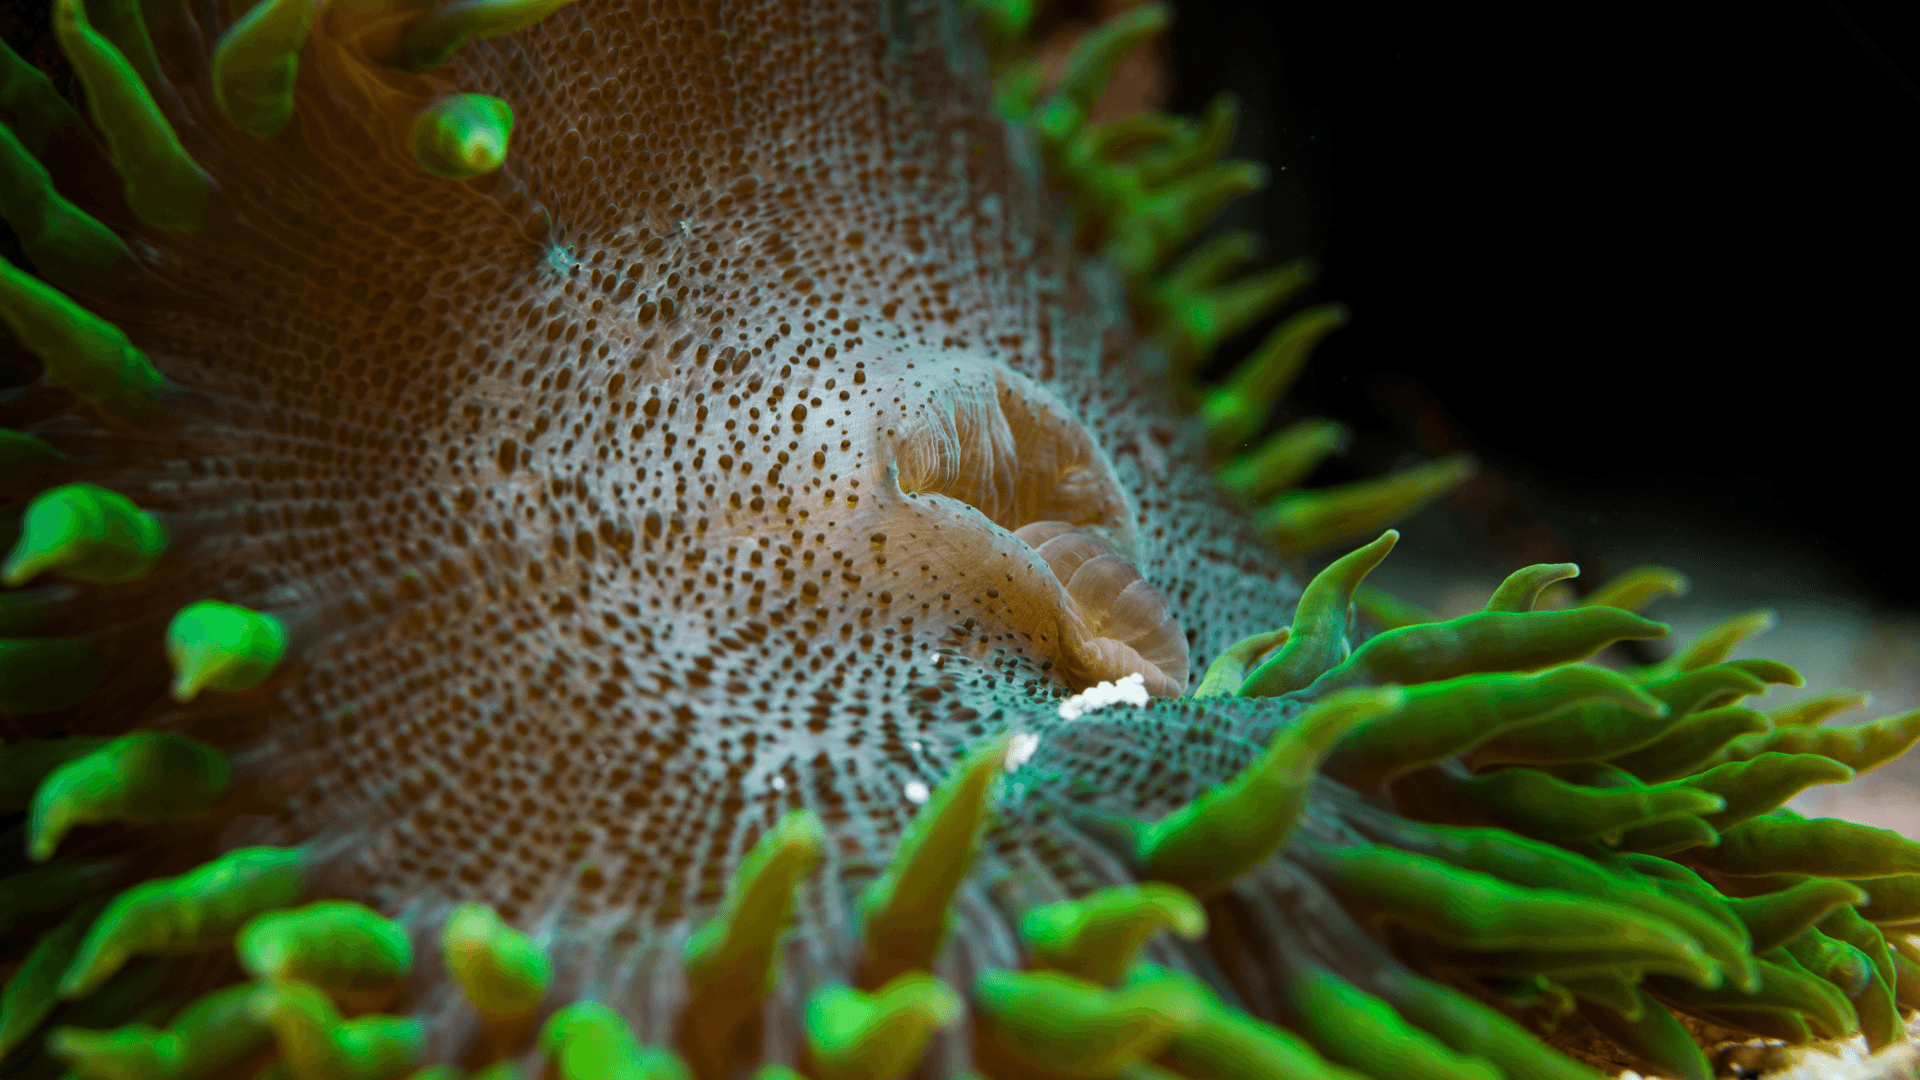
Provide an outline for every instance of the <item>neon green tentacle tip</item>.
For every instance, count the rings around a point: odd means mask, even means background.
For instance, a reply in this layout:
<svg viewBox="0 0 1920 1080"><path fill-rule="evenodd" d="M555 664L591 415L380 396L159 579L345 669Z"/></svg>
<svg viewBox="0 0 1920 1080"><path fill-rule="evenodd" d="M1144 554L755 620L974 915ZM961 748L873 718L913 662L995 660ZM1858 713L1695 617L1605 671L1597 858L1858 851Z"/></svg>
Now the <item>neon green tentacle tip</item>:
<svg viewBox="0 0 1920 1080"><path fill-rule="evenodd" d="M670 1051L640 1047L626 1021L611 1008L597 1001L582 1001L559 1010L548 1021L540 1035L540 1045L549 1056L558 1080L689 1080L686 1066Z"/></svg>
<svg viewBox="0 0 1920 1080"><path fill-rule="evenodd" d="M36 160L8 126L0 122L0 215L11 225L37 271L50 282L70 291L112 292L132 269L131 254L114 232L73 205L57 192L46 169Z"/></svg>
<svg viewBox="0 0 1920 1080"><path fill-rule="evenodd" d="M433 176L450 181L464 181L495 171L504 163L513 126L512 108L503 99L477 94L462 94L445 98L420 111L411 130L410 147L418 164Z"/></svg>
<svg viewBox="0 0 1920 1080"><path fill-rule="evenodd" d="M1274 735L1263 755L1224 786L1209 791L1186 806L1139 830L1135 856L1147 877L1172 883L1203 899L1224 890L1237 877L1284 848L1306 806L1319 765L1331 747L1364 722L1400 708L1406 695L1398 688L1342 692L1318 702Z"/></svg>
<svg viewBox="0 0 1920 1080"><path fill-rule="evenodd" d="M1217 481L1232 495L1246 503L1258 503L1280 492L1298 487L1328 457L1344 452L1351 440L1351 432L1346 426L1323 418L1307 418L1282 429L1266 439L1252 452L1238 456L1219 468L1215 474Z"/></svg>
<svg viewBox="0 0 1920 1080"><path fill-rule="evenodd" d="M69 1000L85 997L136 956L204 952L227 947L241 927L258 915L296 903L307 885L303 854L297 849L243 847L178 877L145 882L118 895L92 926L80 950L61 977L60 995Z"/></svg>
<svg viewBox="0 0 1920 1080"><path fill-rule="evenodd" d="M1298 377L1317 343L1348 320L1347 310L1339 305L1322 305L1291 315L1233 370L1224 384L1207 394L1198 411L1211 448L1219 456L1234 450L1256 434L1266 421L1268 414Z"/></svg>
<svg viewBox="0 0 1920 1080"><path fill-rule="evenodd" d="M19 467L51 463L61 460L65 457L58 449L29 433L0 428L0 466Z"/></svg>
<svg viewBox="0 0 1920 1080"><path fill-rule="evenodd" d="M43 362L45 382L68 390L84 401L112 415L128 419L141 419L162 409L162 394L170 385L118 328L91 313L52 287L0 257L0 317L17 339Z"/></svg>
<svg viewBox="0 0 1920 1080"><path fill-rule="evenodd" d="M1078 900L1045 905L1028 912L1021 921L1020 931L1039 966L1069 974L1096 984L1111 985L1132 967L1138 952L1152 936L1166 929L1189 941L1205 934L1206 913L1191 894L1170 885L1151 883L1142 885L1110 887Z"/></svg>
<svg viewBox="0 0 1920 1080"><path fill-rule="evenodd" d="M807 1046L815 1070L821 1080L897 1080L918 1065L935 1031L957 1022L962 1012L961 999L947 984L922 972L908 972L870 995L845 986L829 986L815 992L807 1003L804 1018Z"/></svg>
<svg viewBox="0 0 1920 1080"><path fill-rule="evenodd" d="M284 624L275 617L217 601L200 601L183 608L172 620L166 633L166 650L175 674L170 693L176 702L189 703L204 689L233 693L250 689L269 677L283 658L288 640Z"/></svg>
<svg viewBox="0 0 1920 1080"><path fill-rule="evenodd" d="M259 1049L271 1034L252 1014L251 1004L255 988L244 983L211 992L187 1005L163 1032L139 1022L103 1032L67 1027L54 1029L48 1041L48 1051L88 1080L186 1080L212 1075Z"/></svg>
<svg viewBox="0 0 1920 1080"><path fill-rule="evenodd" d="M280 1050L282 1064L295 1080L396 1080L416 1067L425 1049L427 1035L420 1020L390 1016L366 1016L344 1021L334 1003L318 988L295 981L254 987L248 1006L253 1018L271 1030Z"/></svg>
<svg viewBox="0 0 1920 1080"><path fill-rule="evenodd" d="M523 1016L537 1008L546 995L552 979L551 963L544 950L526 934L505 925L491 906L471 902L455 908L447 920L442 939L442 953L446 966L465 996L482 1016L495 1021Z"/></svg>
<svg viewBox="0 0 1920 1080"><path fill-rule="evenodd" d="M1114 234L1103 255L1138 285L1143 285L1175 252L1195 238L1229 201L1265 187L1270 177L1265 167L1257 162L1237 160L1218 162L1196 174L1171 181L1114 223Z"/></svg>
<svg viewBox="0 0 1920 1080"><path fill-rule="evenodd" d="M404 928L356 903L345 901L321 901L298 909L270 912L256 917L239 931L235 949L242 968L259 981L274 983L297 981L314 985L347 1006L378 1002L389 992L398 989L412 966L412 946Z"/></svg>
<svg viewBox="0 0 1920 1080"><path fill-rule="evenodd" d="M572 0L455 0L438 6L410 27L403 41L404 60L400 66L409 71L428 71L443 63L461 46L471 39L486 38L516 31L532 25Z"/></svg>
<svg viewBox="0 0 1920 1080"><path fill-rule="evenodd" d="M1387 529L1377 540L1335 560L1311 579L1298 601L1289 639L1250 674L1238 690L1238 695L1256 697L1277 696L1307 687L1323 673L1345 661L1351 653L1348 622L1354 591L1369 573L1387 556L1400 538L1397 530Z"/></svg>
<svg viewBox="0 0 1920 1080"><path fill-rule="evenodd" d="M1683 573L1664 567L1644 566L1627 571L1602 585L1585 599L1584 605L1614 607L1638 613L1655 600L1667 597L1683 597L1690 590L1690 581Z"/></svg>
<svg viewBox="0 0 1920 1080"><path fill-rule="evenodd" d="M4 40L0 40L0 104L14 117L12 129L28 152L36 156L42 154L57 135L64 133L83 139L89 138L84 124L73 107L54 86L51 79L38 68L18 55Z"/></svg>
<svg viewBox="0 0 1920 1080"><path fill-rule="evenodd" d="M263 139L273 138L292 120L298 54L307 37L313 0L261 0L224 33L214 51L211 73L215 102L222 114L243 131Z"/></svg>
<svg viewBox="0 0 1920 1080"><path fill-rule="evenodd" d="M1289 994L1306 1033L1333 1059L1375 1076L1418 1077L1434 1080L1506 1080L1493 1064L1479 1057L1459 1054L1401 1017L1390 1005L1326 971L1313 971L1296 980Z"/></svg>
<svg viewBox="0 0 1920 1080"><path fill-rule="evenodd" d="M99 650L83 638L0 638L0 715L29 715L69 708L93 692L104 678L105 666Z"/></svg>
<svg viewBox="0 0 1920 1080"><path fill-rule="evenodd" d="M1403 521L1473 476L1478 464L1470 455L1457 455L1375 478L1328 489L1299 490L1284 494L1254 516L1256 529L1270 542L1284 551L1304 553L1356 540L1383 527Z"/></svg>
<svg viewBox="0 0 1920 1080"><path fill-rule="evenodd" d="M776 947L792 915L794 888L813 870L824 850L824 835L817 817L807 811L793 811L760 839L738 869L718 913L689 939L684 953L689 981L698 993L716 991L757 1001L778 983Z"/></svg>
<svg viewBox="0 0 1920 1080"><path fill-rule="evenodd" d="M948 905L976 855L978 836L987 813L988 784L1001 772L1010 739L1002 735L968 756L935 790L907 828L885 873L862 894L859 907L868 954L862 982L866 985L884 984L905 971L928 969L944 941L949 922Z"/></svg>
<svg viewBox="0 0 1920 1080"><path fill-rule="evenodd" d="M1579 577L1579 566L1572 563L1530 565L1514 572L1497 588L1484 607L1487 612L1531 612L1544 589L1557 582Z"/></svg>
<svg viewBox="0 0 1920 1080"><path fill-rule="evenodd" d="M1200 683L1190 696L1198 698L1236 694L1246 678L1249 669L1255 667L1262 658L1288 641L1291 635L1291 627L1282 627L1276 630L1254 634L1242 639L1226 649L1210 664Z"/></svg>
<svg viewBox="0 0 1920 1080"><path fill-rule="evenodd" d="M141 825L165 823L196 816L210 809L231 784L232 769L224 753L177 733L144 731L116 738L102 747L53 771L37 790L27 820L27 852L36 863L48 860L68 830L78 825L117 822Z"/></svg>
<svg viewBox="0 0 1920 1080"><path fill-rule="evenodd" d="M0 570L0 583L16 588L42 573L54 572L70 580L98 584L120 583L144 576L159 560L166 547L166 531L159 521L118 493L90 484L76 482L44 492L31 501L24 516L20 537Z"/></svg>
<svg viewBox="0 0 1920 1080"><path fill-rule="evenodd" d="M1382 847L1312 848L1316 870L1338 894L1368 903L1377 910L1375 921L1396 922L1448 946L1475 951L1533 950L1549 954L1597 951L1611 956L1611 963L1676 974L1700 985L1720 986L1724 973L1695 938L1670 921L1624 904L1559 890L1526 888L1486 874L1463 870L1427 856Z"/></svg>
<svg viewBox="0 0 1920 1080"><path fill-rule="evenodd" d="M212 180L188 154L131 63L113 43L90 26L81 0L55 0L53 24L56 39L85 90L91 115L105 139L114 164L124 183L128 206L144 221L154 227L194 232L204 227L213 189Z"/></svg>
<svg viewBox="0 0 1920 1080"><path fill-rule="evenodd" d="M1081 38L1073 49L1065 72L1051 99L1040 107L1034 119L1042 139L1056 146L1062 145L1085 124L1087 116L1124 56L1172 24L1172 9L1165 3L1154 2L1141 5L1109 19Z"/></svg>
<svg viewBox="0 0 1920 1080"><path fill-rule="evenodd" d="M990 1026L993 1051L1018 1063L1010 1073L1021 1076L1025 1068L1077 1078L1107 1077L1130 1065L1156 1056L1173 1038L1193 1031L1204 1022L1209 1001L1193 986L1173 978L1144 979L1112 991L1062 973L990 969L978 975L973 1000Z"/></svg>

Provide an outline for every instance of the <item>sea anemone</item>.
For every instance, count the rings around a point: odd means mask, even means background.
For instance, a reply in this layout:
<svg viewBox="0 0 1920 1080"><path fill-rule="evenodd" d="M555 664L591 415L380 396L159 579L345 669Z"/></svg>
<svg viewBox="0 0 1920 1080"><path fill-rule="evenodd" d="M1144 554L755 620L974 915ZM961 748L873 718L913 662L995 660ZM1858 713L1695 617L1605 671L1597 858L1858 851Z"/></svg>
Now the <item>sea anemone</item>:
<svg viewBox="0 0 1920 1080"><path fill-rule="evenodd" d="M1740 702L1801 676L1776 662L1728 657L1764 620L1735 618L1654 665L1618 670L1589 661L1610 643L1668 633L1637 612L1685 579L1645 567L1560 608L1539 601L1574 565L1519 568L1479 613L1438 622L1365 586L1398 537L1386 528L1472 470L1451 459L1336 490L1297 489L1341 433L1320 420L1269 432L1274 404L1342 310L1299 310L1229 373L1208 370L1214 348L1289 302L1312 274L1304 263L1246 274L1251 238L1199 234L1262 170L1225 158L1230 102L1199 119L1094 112L1115 65L1169 21L1163 5L1136 6L1081 37L1057 75L1044 76L1027 6L515 0L56 0L51 23L86 117L31 63L0 49L0 205L23 259L0 268L0 316L18 343L0 413L7 510L0 620L5 965L0 1037L9 1077L695 1077L1573 1080L1620 1061L1688 1080L1712 1074L1701 1046L1738 1039L1896 1041L1920 994L1920 846L1889 832L1783 810L1793 793L1880 765L1920 740L1920 713L1829 729L1847 694L1764 714ZM1367 540L1299 585L1300 554Z"/></svg>

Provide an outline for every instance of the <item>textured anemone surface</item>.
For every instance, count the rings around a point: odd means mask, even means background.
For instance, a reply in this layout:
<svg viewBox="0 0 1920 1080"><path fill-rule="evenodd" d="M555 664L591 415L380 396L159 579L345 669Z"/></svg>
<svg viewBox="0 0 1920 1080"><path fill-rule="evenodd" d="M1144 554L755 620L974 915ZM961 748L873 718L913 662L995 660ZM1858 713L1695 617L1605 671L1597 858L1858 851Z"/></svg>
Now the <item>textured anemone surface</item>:
<svg viewBox="0 0 1920 1080"><path fill-rule="evenodd" d="M4 964L0 1041L9 1076L152 1077L814 1077L1568 1078L1626 1064L1689 1080L1713 1075L1703 1044L1898 1040L1920 994L1920 844L1779 809L1798 790L1876 767L1920 739L1920 717L1819 727L1856 700L1834 694L1767 715L1739 702L1801 678L1785 664L1727 658L1765 619L1737 617L1648 669L1587 662L1611 642L1666 634L1637 611L1685 581L1648 567L1567 604L1571 564L1520 568L1479 613L1436 622L1364 585L1398 535L1380 531L1467 474L1454 460L1335 490L1296 490L1342 435L1324 420L1266 433L1269 412L1339 309L1299 311L1222 380L1202 381L1212 348L1285 302L1312 272L1299 264L1238 276L1253 244L1233 234L1185 251L1223 201L1260 183L1257 167L1221 159L1232 115L1092 117L1106 77L1169 16L1144 5L1087 33L1049 86L1022 5L333 0L57 1L51 31L78 87L70 101L27 59L1 52L0 205L23 256L0 280L7 358L0 685ZM1299 552L1370 540L1303 582Z"/></svg>

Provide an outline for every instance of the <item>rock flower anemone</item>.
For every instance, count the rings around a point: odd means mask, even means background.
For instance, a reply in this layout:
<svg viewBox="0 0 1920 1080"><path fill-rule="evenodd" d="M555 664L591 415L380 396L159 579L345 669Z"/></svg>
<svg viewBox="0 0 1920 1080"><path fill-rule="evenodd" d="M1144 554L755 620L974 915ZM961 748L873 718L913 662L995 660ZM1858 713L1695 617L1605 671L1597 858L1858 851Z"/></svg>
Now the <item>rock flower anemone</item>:
<svg viewBox="0 0 1920 1080"><path fill-rule="evenodd" d="M1299 311L1224 378L1203 379L1213 347L1284 304L1310 273L1298 264L1245 275L1249 237L1189 242L1260 170L1222 157L1232 115L1091 117L1114 64L1169 19L1142 5L1084 36L1055 86L1044 89L1017 5L347 0L56 0L51 24L83 108L10 49L1 81L0 206L24 256L0 286L14 380L0 402L7 508L0 648L6 1075L92 1078L815 1077L1571 1080L1618 1061L1690 1080L1711 1074L1699 1044L1738 1038L1898 1040L1920 984L1901 926L1920 920L1920 848L1892 833L1779 809L1793 792L1884 763L1920 737L1920 717L1819 727L1859 698L1832 694L1769 715L1740 702L1800 676L1781 663L1727 658L1765 619L1737 618L1648 669L1586 663L1609 642L1667 633L1636 612L1682 579L1650 567L1556 610L1535 603L1572 565L1520 568L1480 613L1436 623L1363 585L1397 535L1381 528L1465 474L1454 460L1341 490L1293 490L1338 436L1322 421L1263 435L1273 403L1340 311ZM1060 697L1105 682L1146 691L1152 702L1062 718ZM1300 586L1288 553L1375 537Z"/></svg>

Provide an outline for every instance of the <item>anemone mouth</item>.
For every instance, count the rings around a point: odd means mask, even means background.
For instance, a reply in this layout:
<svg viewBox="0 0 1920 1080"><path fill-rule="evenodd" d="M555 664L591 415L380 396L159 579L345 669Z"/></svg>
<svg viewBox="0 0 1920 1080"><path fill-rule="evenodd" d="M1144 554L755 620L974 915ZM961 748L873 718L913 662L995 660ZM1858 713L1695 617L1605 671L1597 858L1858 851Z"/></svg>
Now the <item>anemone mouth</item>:
<svg viewBox="0 0 1920 1080"><path fill-rule="evenodd" d="M891 477L903 496L943 501L967 539L949 549L951 557L964 561L1013 556L1028 572L1005 576L1015 595L989 590L999 614L1049 656L1054 674L1075 689L1140 674L1150 694L1165 697L1181 695L1188 683L1189 643L1161 593L1141 573L1136 510L1097 441L1065 405L1039 385L1015 373L962 358L947 365L893 446Z"/></svg>

